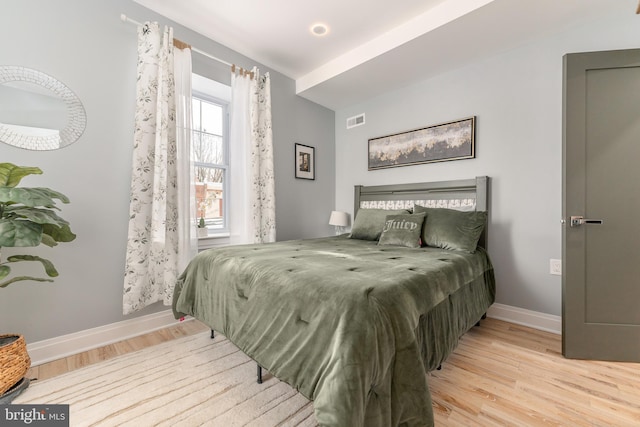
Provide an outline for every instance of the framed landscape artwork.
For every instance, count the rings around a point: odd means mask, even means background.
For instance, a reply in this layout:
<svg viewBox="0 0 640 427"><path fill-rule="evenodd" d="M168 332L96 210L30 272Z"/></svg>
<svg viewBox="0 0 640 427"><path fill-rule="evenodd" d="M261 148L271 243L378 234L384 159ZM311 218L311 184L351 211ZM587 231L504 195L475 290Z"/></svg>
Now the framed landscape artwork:
<svg viewBox="0 0 640 427"><path fill-rule="evenodd" d="M374 138L368 140L368 170L454 160L475 158L475 116L468 118L396 134Z"/></svg>
<svg viewBox="0 0 640 427"><path fill-rule="evenodd" d="M314 180L315 178L315 148L313 147L295 143L295 178Z"/></svg>

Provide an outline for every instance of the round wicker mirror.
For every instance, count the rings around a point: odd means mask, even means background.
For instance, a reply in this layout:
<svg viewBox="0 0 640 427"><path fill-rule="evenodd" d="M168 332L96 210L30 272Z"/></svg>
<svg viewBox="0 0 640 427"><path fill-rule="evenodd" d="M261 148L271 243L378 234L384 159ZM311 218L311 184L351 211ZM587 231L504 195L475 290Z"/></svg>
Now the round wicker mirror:
<svg viewBox="0 0 640 427"><path fill-rule="evenodd" d="M79 139L86 126L86 114L80 99L64 84L53 77L33 69L17 66L0 66L0 141L16 147L33 150L51 150L66 147Z"/></svg>

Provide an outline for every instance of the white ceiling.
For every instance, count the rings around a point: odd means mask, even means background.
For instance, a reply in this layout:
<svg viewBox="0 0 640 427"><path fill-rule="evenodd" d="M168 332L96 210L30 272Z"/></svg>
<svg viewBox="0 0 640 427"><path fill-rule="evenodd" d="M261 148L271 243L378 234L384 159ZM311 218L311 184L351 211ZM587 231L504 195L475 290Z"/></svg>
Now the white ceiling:
<svg viewBox="0 0 640 427"><path fill-rule="evenodd" d="M296 0L133 0L244 55L296 80L296 92L302 96L334 110L360 102L377 95L470 63L480 58L500 53L537 38L615 11L626 10L630 15L636 12L637 0L403 0L392 2L388 0L323 0L316 3ZM320 22L329 26L329 33L323 37L312 36L310 26Z"/></svg>

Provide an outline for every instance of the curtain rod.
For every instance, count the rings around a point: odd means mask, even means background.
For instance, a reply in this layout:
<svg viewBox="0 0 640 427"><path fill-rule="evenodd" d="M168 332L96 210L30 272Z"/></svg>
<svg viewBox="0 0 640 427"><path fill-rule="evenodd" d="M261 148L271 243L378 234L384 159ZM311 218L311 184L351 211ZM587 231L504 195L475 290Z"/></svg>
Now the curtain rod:
<svg viewBox="0 0 640 427"><path fill-rule="evenodd" d="M232 64L228 62L218 58L208 53L196 48L192 46L191 45L191 50L204 56L221 63L234 68L234 64ZM132 23L136 25L142 25L142 24L128 17L124 14L120 14L120 18L123 22L127 22Z"/></svg>

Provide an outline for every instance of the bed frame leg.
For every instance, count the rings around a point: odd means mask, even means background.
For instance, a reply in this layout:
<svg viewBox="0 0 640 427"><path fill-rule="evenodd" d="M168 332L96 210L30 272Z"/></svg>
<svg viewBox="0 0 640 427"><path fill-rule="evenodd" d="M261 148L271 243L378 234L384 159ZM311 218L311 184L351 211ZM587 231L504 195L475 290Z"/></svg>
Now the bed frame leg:
<svg viewBox="0 0 640 427"><path fill-rule="evenodd" d="M262 384L263 383L262 374L262 367L259 365L257 365L257 382L258 384ZM214 339L215 337L215 332L212 328L211 330L211 336L210 334L211 339Z"/></svg>
<svg viewBox="0 0 640 427"><path fill-rule="evenodd" d="M487 318L487 314L485 313L481 316L481 320L483 320ZM480 326L480 321L479 319L475 325L476 326Z"/></svg>

